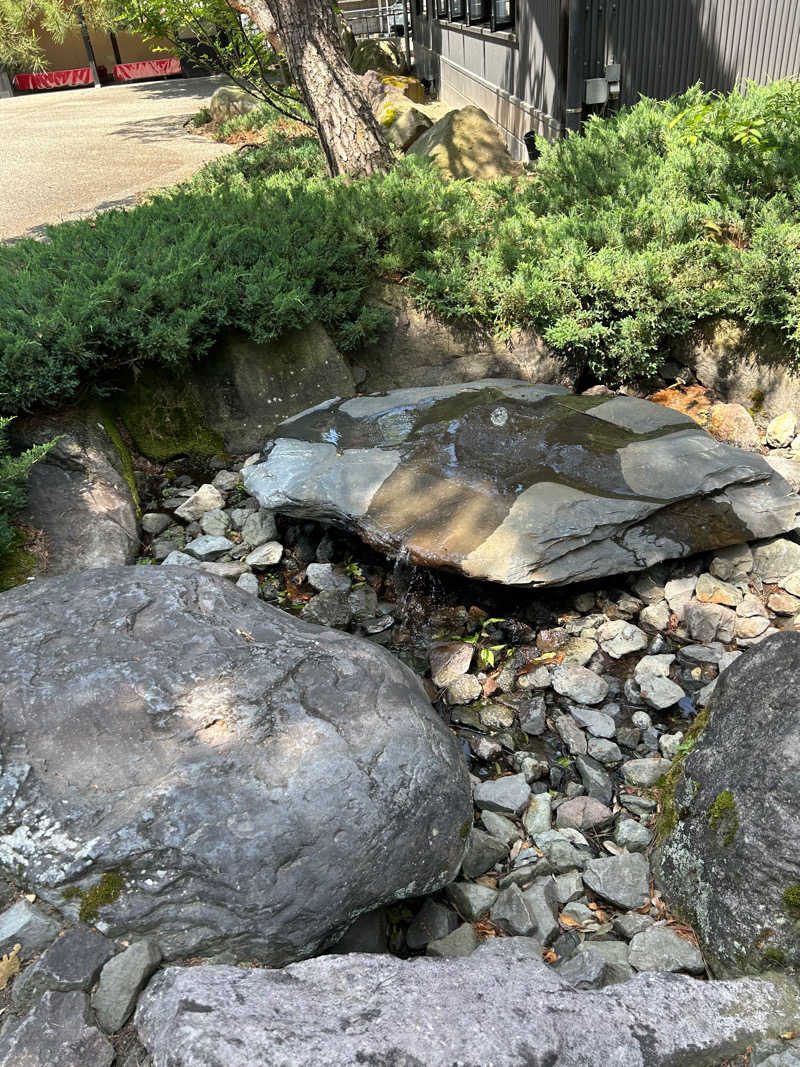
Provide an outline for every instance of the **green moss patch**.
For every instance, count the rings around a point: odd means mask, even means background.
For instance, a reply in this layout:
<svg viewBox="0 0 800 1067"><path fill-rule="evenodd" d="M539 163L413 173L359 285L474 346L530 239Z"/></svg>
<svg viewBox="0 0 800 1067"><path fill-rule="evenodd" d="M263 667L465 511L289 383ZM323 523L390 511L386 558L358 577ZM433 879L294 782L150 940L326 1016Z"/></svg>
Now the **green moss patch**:
<svg viewBox="0 0 800 1067"><path fill-rule="evenodd" d="M787 888L782 895L782 899L785 907L789 911L796 917L800 917L800 884L795 883Z"/></svg>
<svg viewBox="0 0 800 1067"><path fill-rule="evenodd" d="M136 482L131 453L122 435L112 412L107 405L98 405L98 412L99 419L109 438L117 450L123 469L123 475L130 490L136 509L137 517L141 517L142 512L141 503Z"/></svg>
<svg viewBox="0 0 800 1067"><path fill-rule="evenodd" d="M199 392L188 376L180 381L163 372L153 370L143 373L117 402L118 412L138 451L152 460L162 462L181 455L208 457L225 451L222 436L205 425L205 415Z"/></svg>
<svg viewBox="0 0 800 1067"><path fill-rule="evenodd" d="M680 820L689 813L683 808L679 808L676 803L676 790L684 775L684 760L694 747L705 729L711 717L711 705L709 705L696 716L679 749L679 756L674 760L670 769L659 782L662 809L656 823L656 828L659 841L663 841L675 828Z"/></svg>
<svg viewBox="0 0 800 1067"><path fill-rule="evenodd" d="M732 844L739 827L738 815L734 798L730 790L724 790L716 798L709 810L708 819L709 827L718 837L722 836L722 844L727 847Z"/></svg>
<svg viewBox="0 0 800 1067"><path fill-rule="evenodd" d="M80 900L79 917L81 921L89 922L94 920L98 917L99 909L116 901L124 890L124 879L118 871L108 871L103 874L97 885L87 890L82 890L75 886L69 887L62 893L65 900Z"/></svg>

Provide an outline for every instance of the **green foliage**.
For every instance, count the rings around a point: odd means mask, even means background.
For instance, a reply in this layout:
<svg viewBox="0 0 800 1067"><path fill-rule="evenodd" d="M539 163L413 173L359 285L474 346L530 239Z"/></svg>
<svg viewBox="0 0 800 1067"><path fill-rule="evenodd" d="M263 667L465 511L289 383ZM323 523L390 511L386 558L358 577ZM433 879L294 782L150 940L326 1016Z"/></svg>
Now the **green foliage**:
<svg viewBox="0 0 800 1067"><path fill-rule="evenodd" d="M789 886L782 895L782 899L785 906L789 911L795 915L800 915L800 884L795 883Z"/></svg>
<svg viewBox="0 0 800 1067"><path fill-rule="evenodd" d="M739 826L738 816L734 797L728 789L718 795L709 810L708 822L711 830L716 834L721 834L723 844L728 847L733 841Z"/></svg>
<svg viewBox="0 0 800 1067"><path fill-rule="evenodd" d="M91 922L98 917L100 908L116 901L123 892L125 885L122 875L117 871L106 871L96 885L88 890L82 890L74 886L69 887L62 892L65 900L80 900L79 919L84 922Z"/></svg>
<svg viewBox="0 0 800 1067"><path fill-rule="evenodd" d="M165 367L179 374L194 360L202 360L223 330L240 329L261 343L318 318L347 349L377 336L386 314L363 305L366 289L379 275L404 279L420 309L454 320L482 323L504 335L519 327L534 329L558 352L602 381L617 382L654 374L676 339L710 316L723 315L777 331L790 353L800 357L800 89L791 80L718 99L693 88L676 101L644 101L612 118L590 120L585 135L545 146L534 173L489 182L446 182L428 161L410 156L384 177L350 182L326 178L319 145L304 129L270 112L236 121L238 130L264 122L258 146L214 161L187 184L134 209L52 227L47 242L26 241L0 249L0 411L11 413L61 401L86 383L127 365ZM752 136L737 136L742 129L767 129L770 146ZM695 113L704 117L695 136L686 137Z"/></svg>
<svg viewBox="0 0 800 1067"><path fill-rule="evenodd" d="M13 547L14 533L9 522L13 516L25 503L25 485L30 468L49 451L53 444L36 445L16 457L10 453L7 435L7 428L11 420L0 416L0 558Z"/></svg>
<svg viewBox="0 0 800 1067"><path fill-rule="evenodd" d="M57 42L63 41L66 35L79 29L75 3L71 0L0 0L0 66L4 66L12 73L21 70L44 70L44 57L37 34L40 28ZM102 30L110 28L111 20L105 0L81 0L81 9L88 27Z"/></svg>

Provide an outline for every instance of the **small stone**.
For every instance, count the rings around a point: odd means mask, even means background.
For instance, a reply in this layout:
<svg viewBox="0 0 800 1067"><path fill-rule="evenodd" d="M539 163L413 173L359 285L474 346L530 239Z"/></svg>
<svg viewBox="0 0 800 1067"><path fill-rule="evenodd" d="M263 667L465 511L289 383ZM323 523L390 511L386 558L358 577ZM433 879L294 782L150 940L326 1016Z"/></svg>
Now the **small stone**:
<svg viewBox="0 0 800 1067"><path fill-rule="evenodd" d="M657 710L664 710L676 704L686 696L683 689L669 678L660 676L651 676L646 682L641 684L641 695L651 707Z"/></svg>
<svg viewBox="0 0 800 1067"><path fill-rule="evenodd" d="M592 949L591 945L588 945L568 959L559 961L555 966L558 976L572 988L580 991L603 988L607 983L608 966L604 957ZM576 918L571 914L569 918Z"/></svg>
<svg viewBox="0 0 800 1067"><path fill-rule="evenodd" d="M541 666L530 672L519 676L517 680L517 687L522 690L529 689L548 689L551 685L551 674L547 667Z"/></svg>
<svg viewBox="0 0 800 1067"><path fill-rule="evenodd" d="M351 581L348 575L336 571L330 563L310 563L306 569L306 580L311 586L319 591L331 589L343 590L349 592L351 587Z"/></svg>
<svg viewBox="0 0 800 1067"><path fill-rule="evenodd" d="M670 760L674 760L677 755L684 736L683 732L679 732L663 734L659 739L659 750L664 758Z"/></svg>
<svg viewBox="0 0 800 1067"><path fill-rule="evenodd" d="M616 725L614 719L603 712L595 709L573 705L569 708L571 716L579 725L587 730L593 737L610 739L614 737L616 732Z"/></svg>
<svg viewBox="0 0 800 1067"><path fill-rule="evenodd" d="M230 520L226 512L220 509L214 509L201 516L200 521L200 527L203 533L211 537L224 537L230 528Z"/></svg>
<svg viewBox="0 0 800 1067"><path fill-rule="evenodd" d="M656 811L657 806L656 802L651 798L634 794L622 794L620 800L622 807L636 815L648 815Z"/></svg>
<svg viewBox="0 0 800 1067"><path fill-rule="evenodd" d="M717 551L713 557L709 566L710 573L721 580L734 583L745 582L753 567L753 554L749 545L743 544L733 546Z"/></svg>
<svg viewBox="0 0 800 1067"><path fill-rule="evenodd" d="M474 649L472 645L462 642L447 642L433 645L429 652L432 683L438 688L445 688L452 682L468 672L472 661Z"/></svg>
<svg viewBox="0 0 800 1067"><path fill-rule="evenodd" d="M584 756L579 756L576 760L576 767L588 795L597 799L610 806L613 795L613 781L611 775L596 761Z"/></svg>
<svg viewBox="0 0 800 1067"><path fill-rule="evenodd" d="M664 583L656 577L657 572L642 572L635 577L632 583L632 587L637 597L648 605L657 604L665 599Z"/></svg>
<svg viewBox="0 0 800 1067"><path fill-rule="evenodd" d="M587 865L583 876L584 882L590 890L617 907L634 910L642 907L650 902L649 887L650 870L648 860L640 853L623 853L616 856L591 860Z"/></svg>
<svg viewBox="0 0 800 1067"><path fill-rule="evenodd" d="M185 502L175 509L175 514L188 522L200 519L202 515L211 510L224 508L225 498L212 484L202 484L199 489L188 498Z"/></svg>
<svg viewBox="0 0 800 1067"><path fill-rule="evenodd" d="M472 737L467 740L471 750L477 758L485 761L489 761L499 756L502 752L502 746L498 743L484 736L477 738Z"/></svg>
<svg viewBox="0 0 800 1067"><path fill-rule="evenodd" d="M639 614L639 625L649 632L659 632L667 629L670 619L670 610L665 600L660 602L646 606Z"/></svg>
<svg viewBox="0 0 800 1067"><path fill-rule="evenodd" d="M486 809L502 813L518 814L527 806L530 798L530 789L522 773L481 782L474 788L474 804L480 809Z"/></svg>
<svg viewBox="0 0 800 1067"><path fill-rule="evenodd" d="M138 995L161 961L162 953L153 941L143 940L134 943L112 959L103 968L98 986L91 998L99 1026L108 1033L115 1033L121 1029L134 1010Z"/></svg>
<svg viewBox="0 0 800 1067"><path fill-rule="evenodd" d="M630 852L643 852L648 848L652 838L651 832L639 822L634 819L625 818L620 820L615 831L614 840L616 844Z"/></svg>
<svg viewBox="0 0 800 1067"><path fill-rule="evenodd" d="M770 540L760 542L753 547L753 572L766 584L779 584L791 574L800 569L800 544L785 538L778 537Z"/></svg>
<svg viewBox="0 0 800 1067"><path fill-rule="evenodd" d="M574 600L575 608L580 614L585 614L593 610L595 606L596 600L595 594L591 593L579 594Z"/></svg>
<svg viewBox="0 0 800 1067"><path fill-rule="evenodd" d="M622 760L622 753L618 745L611 741L601 738L596 738L592 737L587 740L587 755L605 765L612 765Z"/></svg>
<svg viewBox="0 0 800 1067"><path fill-rule="evenodd" d="M560 653L562 665L572 665L583 667L588 664L597 651L598 645L596 641L590 638L581 636L574 636L569 640Z"/></svg>
<svg viewBox="0 0 800 1067"><path fill-rule="evenodd" d="M683 971L693 974L705 974L705 965L700 951L692 942L680 937L668 927L654 925L634 935L630 943L629 958L631 966L638 971Z"/></svg>
<svg viewBox="0 0 800 1067"><path fill-rule="evenodd" d="M778 615L787 616L795 616L800 610L800 599L787 593L781 593L775 592L767 599L767 607L773 612Z"/></svg>
<svg viewBox="0 0 800 1067"><path fill-rule="evenodd" d="M709 604L693 601L686 606L684 616L687 627L692 638L697 641L707 643L718 640L724 643L729 643L734 639L736 615L730 608L717 604Z"/></svg>
<svg viewBox="0 0 800 1067"><path fill-rule="evenodd" d="M559 651L569 641L569 635L564 627L557 627L540 631L536 638L536 646L540 652L546 653Z"/></svg>
<svg viewBox="0 0 800 1067"><path fill-rule="evenodd" d="M257 569L267 568L276 565L280 560L283 554L283 546L278 542L272 541L259 546L245 557L245 561L248 566Z"/></svg>
<svg viewBox="0 0 800 1067"><path fill-rule="evenodd" d="M613 931L628 940L639 933L653 925L654 920L651 916L634 912L630 912L616 915L613 922Z"/></svg>
<svg viewBox="0 0 800 1067"><path fill-rule="evenodd" d="M679 622L683 621L685 609L691 600L697 581L695 576L682 579L672 579L665 584L665 597L671 613L677 616Z"/></svg>
<svg viewBox="0 0 800 1067"><path fill-rule="evenodd" d="M773 448L786 448L791 444L797 433L797 423L794 415L791 411L787 411L769 421L766 432L766 444Z"/></svg>
<svg viewBox="0 0 800 1067"><path fill-rule="evenodd" d="M669 769L669 761L659 757L631 760L622 764L621 770L623 777L628 784L648 787L656 784Z"/></svg>
<svg viewBox="0 0 800 1067"><path fill-rule="evenodd" d="M239 471L232 471L223 469L218 472L213 479L211 484L218 490L223 493L231 492L239 485L241 478Z"/></svg>
<svg viewBox="0 0 800 1067"><path fill-rule="evenodd" d="M733 403L715 403L711 409L707 429L716 439L734 447L754 451L759 451L761 446L760 438L752 416L741 404Z"/></svg>
<svg viewBox="0 0 800 1067"><path fill-rule="evenodd" d="M743 598L736 610L737 616L743 618L753 618L758 617L768 619L768 613L762 602L754 595L747 593Z"/></svg>
<svg viewBox="0 0 800 1067"><path fill-rule="evenodd" d="M506 844L494 838L489 834L474 827L470 832L466 851L462 864L462 869L465 876L469 878L474 878L478 877L499 863L504 862L508 854L508 848Z"/></svg>
<svg viewBox="0 0 800 1067"><path fill-rule="evenodd" d="M541 836L535 838L536 842L553 873L561 873L574 869L583 869L591 858L585 851L581 851L560 835L556 835L553 839L542 840Z"/></svg>
<svg viewBox="0 0 800 1067"><path fill-rule="evenodd" d="M531 736L538 736L545 732L546 726L546 705L543 695L535 694L526 699L526 703L519 708L520 727L523 732Z"/></svg>
<svg viewBox="0 0 800 1067"><path fill-rule="evenodd" d="M20 958L24 961L43 951L57 936L60 929L59 925L31 903L22 899L0 914L0 955L10 954L17 943L21 944Z"/></svg>
<svg viewBox="0 0 800 1067"><path fill-rule="evenodd" d="M699 575L695 591L696 600L706 603L720 604L731 607L735 607L741 602L743 594L734 586L708 573Z"/></svg>
<svg viewBox="0 0 800 1067"><path fill-rule="evenodd" d="M551 798L548 793L539 793L531 795L527 810L524 814L522 819L526 832L532 837L551 829L552 809Z"/></svg>
<svg viewBox="0 0 800 1067"><path fill-rule="evenodd" d="M46 991L67 992L77 990L87 990L95 983L103 965L115 954L116 946L100 934L85 928L77 928L68 931L58 938L46 949L35 963L24 971L14 984L12 998L14 1002L20 1009L25 1010Z"/></svg>
<svg viewBox="0 0 800 1067"><path fill-rule="evenodd" d="M301 613L302 618L307 621L334 628L347 626L351 617L347 593L340 590L331 589L319 593L305 604ZM255 551L262 552L268 545Z"/></svg>
<svg viewBox="0 0 800 1067"><path fill-rule="evenodd" d="M110 1067L115 1057L115 1049L102 1033L86 1021L89 1016L88 998L83 991L68 992L46 992L21 1023L11 1026L0 1039L0 1067L91 1067Z"/></svg>
<svg viewBox="0 0 800 1067"><path fill-rule="evenodd" d="M143 514L141 520L142 531L151 536L156 536L161 533L169 527L172 521L170 517L162 513L154 513L153 512Z"/></svg>
<svg viewBox="0 0 800 1067"><path fill-rule="evenodd" d="M552 684L557 693L566 696L579 703L591 705L599 703L605 698L608 692L608 685L603 678L585 667L561 664L553 671Z"/></svg>
<svg viewBox="0 0 800 1067"><path fill-rule="evenodd" d="M270 542L276 542L278 534L273 512L263 508L246 516L241 528L242 541L253 548L257 548Z"/></svg>
<svg viewBox="0 0 800 1067"><path fill-rule="evenodd" d="M378 598L376 592L368 585L361 585L351 589L348 595L348 603L352 617L360 622L373 619L378 611Z"/></svg>
<svg viewBox="0 0 800 1067"><path fill-rule="evenodd" d="M494 838L508 845L521 838L522 834L516 824L506 817L493 811L483 810L480 816L481 821L489 834Z"/></svg>
<svg viewBox="0 0 800 1067"><path fill-rule="evenodd" d="M427 947L427 955L437 957L463 957L471 955L479 945L478 937L471 923L464 923L450 934L443 938L429 943Z"/></svg>
<svg viewBox="0 0 800 1067"><path fill-rule="evenodd" d="M578 796L559 805L556 815L556 824L557 828L570 827L580 830L593 830L609 824L613 818L613 812L601 802L588 796Z"/></svg>
<svg viewBox="0 0 800 1067"><path fill-rule="evenodd" d="M446 892L448 898L461 916L468 922L475 922L488 915L498 896L498 891L488 886L467 882L457 882L448 886Z"/></svg>
<svg viewBox="0 0 800 1067"><path fill-rule="evenodd" d="M235 547L234 543L223 536L214 536L202 535L189 542L185 547L185 553L201 560L214 560L227 553Z"/></svg>
<svg viewBox="0 0 800 1067"><path fill-rule="evenodd" d="M561 933L558 921L558 902L555 881L551 876L536 881L534 885L522 892L522 898L535 926L535 932L538 939L544 946L550 946Z"/></svg>
<svg viewBox="0 0 800 1067"><path fill-rule="evenodd" d="M792 572L780 580L779 584L781 588L792 595L800 597L800 570Z"/></svg>
<svg viewBox="0 0 800 1067"><path fill-rule="evenodd" d="M568 715L560 715L554 721L554 726L561 739L571 755L584 755L587 750L587 742L585 733L581 730L573 718Z"/></svg>
<svg viewBox="0 0 800 1067"><path fill-rule="evenodd" d="M526 904L522 891L515 885L511 885L500 892L490 912L491 921L506 933L515 936L533 936L537 930L537 925Z"/></svg>
<svg viewBox="0 0 800 1067"><path fill-rule="evenodd" d="M406 930L406 943L409 949L415 951L423 948L433 941L437 941L447 937L460 925L457 915L450 909L436 902L428 897Z"/></svg>
<svg viewBox="0 0 800 1067"><path fill-rule="evenodd" d="M245 572L237 579L236 584L237 587L252 595L257 596L259 593L259 583L257 577L253 574L249 572Z"/></svg>
<svg viewBox="0 0 800 1067"><path fill-rule="evenodd" d="M562 906L578 899L583 895L583 882L580 872L576 870L571 870L555 876L555 883L557 900Z"/></svg>
<svg viewBox="0 0 800 1067"><path fill-rule="evenodd" d="M647 635L632 623L622 620L614 620L601 627L597 634L601 649L614 659L618 659L645 648L647 644ZM587 703L592 703L598 701L583 701Z"/></svg>
<svg viewBox="0 0 800 1067"><path fill-rule="evenodd" d="M746 640L756 638L765 632L769 625L768 617L754 616L753 617L737 618L735 626L735 637Z"/></svg>
<svg viewBox="0 0 800 1067"><path fill-rule="evenodd" d="M238 561L202 562L197 565L197 569L205 573L234 581L247 572L247 565Z"/></svg>
<svg viewBox="0 0 800 1067"><path fill-rule="evenodd" d="M197 559L183 552L177 551L171 551L163 561L162 566L195 566L199 563Z"/></svg>
<svg viewBox="0 0 800 1067"><path fill-rule="evenodd" d="M581 952L590 951L599 955L605 960L607 965L606 984L614 984L628 981L633 975L633 971L628 961L629 946L623 942L611 940L589 941L579 948Z"/></svg>
<svg viewBox="0 0 800 1067"><path fill-rule="evenodd" d="M478 712L481 724L487 729L500 730L514 727L514 711L505 705L494 702L487 702L479 708Z"/></svg>
<svg viewBox="0 0 800 1067"><path fill-rule="evenodd" d="M447 686L446 697L447 703L451 705L468 704L480 698L483 694L483 687L475 675L466 674L455 679ZM513 722L513 713L511 717ZM480 720L483 721L483 715Z"/></svg>
<svg viewBox="0 0 800 1067"><path fill-rule="evenodd" d="M643 711L635 711L631 717L631 721L636 728L642 731L649 729L652 725L652 721L648 713Z"/></svg>

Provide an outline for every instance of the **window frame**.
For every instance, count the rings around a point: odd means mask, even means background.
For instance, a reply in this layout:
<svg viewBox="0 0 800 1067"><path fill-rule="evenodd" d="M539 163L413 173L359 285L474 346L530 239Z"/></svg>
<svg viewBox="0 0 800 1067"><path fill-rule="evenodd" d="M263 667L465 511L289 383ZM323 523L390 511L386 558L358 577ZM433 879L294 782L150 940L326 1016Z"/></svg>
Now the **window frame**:
<svg viewBox="0 0 800 1067"><path fill-rule="evenodd" d="M435 4L435 16L438 20L447 21L449 14L449 0L432 0Z"/></svg>
<svg viewBox="0 0 800 1067"><path fill-rule="evenodd" d="M449 21L466 23L467 19L467 4L468 0L448 0L448 17ZM459 10L456 9L458 5Z"/></svg>
<svg viewBox="0 0 800 1067"><path fill-rule="evenodd" d="M490 0L490 29L492 33L499 31L513 32L516 24L516 4L515 0L507 0L509 8L509 15L498 22L497 13L497 8L498 0Z"/></svg>
<svg viewBox="0 0 800 1067"><path fill-rule="evenodd" d="M490 18L490 9L492 5L492 0L478 0L481 6L481 15L473 17L471 5L474 0L466 0L466 21L467 25L483 25L489 22Z"/></svg>

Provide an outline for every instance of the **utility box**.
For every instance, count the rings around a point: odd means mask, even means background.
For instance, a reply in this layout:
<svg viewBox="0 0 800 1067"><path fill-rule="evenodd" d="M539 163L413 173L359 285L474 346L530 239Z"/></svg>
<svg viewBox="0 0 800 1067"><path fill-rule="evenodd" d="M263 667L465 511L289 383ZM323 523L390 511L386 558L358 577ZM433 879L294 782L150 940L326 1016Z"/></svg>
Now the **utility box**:
<svg viewBox="0 0 800 1067"><path fill-rule="evenodd" d="M609 97L609 85L605 78L592 78L585 81L585 94L584 99L586 104L593 105L603 104L607 102Z"/></svg>

